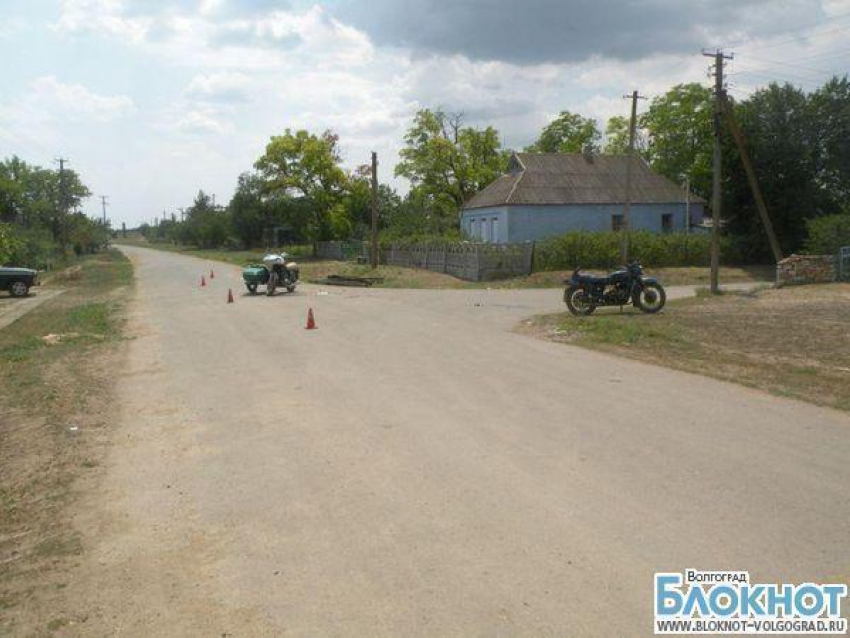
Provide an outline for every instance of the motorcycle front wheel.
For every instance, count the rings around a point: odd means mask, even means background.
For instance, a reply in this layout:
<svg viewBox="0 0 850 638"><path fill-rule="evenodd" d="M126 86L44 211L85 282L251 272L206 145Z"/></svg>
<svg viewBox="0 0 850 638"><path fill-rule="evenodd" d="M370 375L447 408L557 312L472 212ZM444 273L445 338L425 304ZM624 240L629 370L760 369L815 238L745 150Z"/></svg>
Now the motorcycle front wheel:
<svg viewBox="0 0 850 638"><path fill-rule="evenodd" d="M571 286L565 289L564 298L565 302L570 313L576 316L587 316L595 312L596 306L591 303L586 293L582 288Z"/></svg>
<svg viewBox="0 0 850 638"><path fill-rule="evenodd" d="M645 285L641 291L635 296L635 304L643 313L653 314L658 312L666 305L666 293L664 289L660 284L655 283L651 283Z"/></svg>
<svg viewBox="0 0 850 638"><path fill-rule="evenodd" d="M267 284L267 290L266 292L267 296L272 296L274 293L278 283L278 275L275 271L270 274L269 280Z"/></svg>

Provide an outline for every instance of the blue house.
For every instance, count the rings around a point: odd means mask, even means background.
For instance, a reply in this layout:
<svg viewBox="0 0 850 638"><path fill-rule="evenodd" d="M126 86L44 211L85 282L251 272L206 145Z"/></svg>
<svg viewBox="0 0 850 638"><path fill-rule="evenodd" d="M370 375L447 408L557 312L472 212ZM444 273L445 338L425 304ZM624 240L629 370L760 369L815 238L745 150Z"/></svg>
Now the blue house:
<svg viewBox="0 0 850 638"><path fill-rule="evenodd" d="M461 220L462 230L472 239L486 242L507 243L535 240L572 231L601 231L620 230L623 226L627 156L583 153L571 154L542 154L514 153L509 164L509 171L471 198L463 210ZM634 158L632 170L630 224L631 230L647 230L655 232L683 232L702 223L705 202L665 177L655 173L642 158Z"/></svg>

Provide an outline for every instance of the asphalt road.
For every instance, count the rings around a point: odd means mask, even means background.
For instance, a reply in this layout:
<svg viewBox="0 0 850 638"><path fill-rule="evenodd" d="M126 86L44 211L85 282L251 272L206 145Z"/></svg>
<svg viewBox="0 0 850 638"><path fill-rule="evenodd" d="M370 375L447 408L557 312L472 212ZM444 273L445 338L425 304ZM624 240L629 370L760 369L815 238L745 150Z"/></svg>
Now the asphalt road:
<svg viewBox="0 0 850 638"><path fill-rule="evenodd" d="M404 291L301 287L296 295L244 297L237 269L218 264L210 286L197 285L211 265L198 259L137 248L123 248L133 259L138 280L129 368L120 372L116 433L101 494L91 564L77 583L92 607L84 633L104 630L129 635L554 635L623 636L652 634L653 572L691 568L748 570L756 582L847 581L850 577L850 419L846 415L721 382L513 334L509 329L524 316L561 307L557 291ZM308 306L314 308L319 330L304 330ZM237 303L225 304L227 287L233 288Z"/></svg>

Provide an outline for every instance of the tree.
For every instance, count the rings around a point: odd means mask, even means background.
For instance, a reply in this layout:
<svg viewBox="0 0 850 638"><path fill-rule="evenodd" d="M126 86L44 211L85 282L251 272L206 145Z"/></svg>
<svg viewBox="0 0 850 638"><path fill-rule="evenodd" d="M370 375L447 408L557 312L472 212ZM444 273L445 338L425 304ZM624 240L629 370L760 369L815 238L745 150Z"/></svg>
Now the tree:
<svg viewBox="0 0 850 638"><path fill-rule="evenodd" d="M405 146L400 152L401 161L396 165L395 174L409 179L418 201L422 203L437 222L433 227L445 230L458 227L458 214L470 197L494 180L505 168L498 132L493 128L477 129L463 126L462 116L450 116L439 110L433 111L426 109L418 112L404 138Z"/></svg>
<svg viewBox="0 0 850 638"><path fill-rule="evenodd" d="M812 93L809 99L809 110L811 119L815 126L813 138L819 164L818 178L836 204L850 202L850 82L846 75L842 78L834 77L822 87Z"/></svg>
<svg viewBox="0 0 850 638"><path fill-rule="evenodd" d="M302 197L311 205L312 214L308 227L310 238L314 240L332 239L335 225L338 229L344 212L339 207L347 186L347 176L341 167L337 136L329 131L317 136L301 130L294 133L287 129L283 135L272 137L263 156L256 162L255 167L265 181L264 194L273 197Z"/></svg>
<svg viewBox="0 0 850 638"><path fill-rule="evenodd" d="M540 153L576 153L584 151L588 147L594 151L598 150L601 137L595 120L564 110L559 116L544 128L537 141L526 149L527 152Z"/></svg>
<svg viewBox="0 0 850 638"><path fill-rule="evenodd" d="M640 126L646 131L647 141L646 155L653 169L677 183L688 177L693 191L705 198L710 197L712 176L713 100L711 90L696 83L676 85L662 96L653 99L647 112L639 118Z"/></svg>
<svg viewBox="0 0 850 638"><path fill-rule="evenodd" d="M803 91L789 84L781 85L774 83L758 91L735 107L735 116L743 132L752 161L776 234L784 253L799 250L806 235L806 219L832 211L832 199L821 180L819 150L815 141L821 124L812 119L807 96ZM738 236L752 259L765 259L769 257L768 243L736 148L727 138L724 145L724 208L728 231Z"/></svg>
<svg viewBox="0 0 850 638"><path fill-rule="evenodd" d="M236 189L228 205L228 211L231 217L232 225L234 233L246 247L258 246L262 243L268 228L272 227L270 208L263 199L264 183L263 179L255 173L246 172L239 175Z"/></svg>
<svg viewBox="0 0 850 638"><path fill-rule="evenodd" d="M362 239L368 237L371 230L372 206L371 165L362 165L349 175L345 204L349 214L352 227L352 236ZM396 191L386 184L378 184L378 229L385 229L401 204L401 200Z"/></svg>
<svg viewBox="0 0 850 638"><path fill-rule="evenodd" d="M604 152L608 154L623 155L628 154L629 148L629 134L630 122L629 118L621 116L614 116L608 120L606 127ZM638 155L646 157L647 149L647 141L644 131L638 126L636 126L635 139L635 150Z"/></svg>
<svg viewBox="0 0 850 638"><path fill-rule="evenodd" d="M211 197L201 190L196 197L193 204L186 212L185 230L183 238L203 248L215 248L224 245L228 238L230 229L230 221L226 211L213 205Z"/></svg>

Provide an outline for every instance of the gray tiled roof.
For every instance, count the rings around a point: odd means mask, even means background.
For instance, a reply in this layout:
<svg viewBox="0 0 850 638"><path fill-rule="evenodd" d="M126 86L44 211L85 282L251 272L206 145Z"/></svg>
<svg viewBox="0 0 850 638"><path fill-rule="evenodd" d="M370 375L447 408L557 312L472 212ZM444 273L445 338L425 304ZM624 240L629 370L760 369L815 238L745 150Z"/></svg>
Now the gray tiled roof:
<svg viewBox="0 0 850 638"><path fill-rule="evenodd" d="M545 154L515 153L512 159L510 172L500 177L470 199L464 209L470 209L510 205L620 204L625 201L625 175L628 157L619 155ZM656 173L640 158L635 158L632 175L632 204L679 203L685 201L683 189L672 181ZM691 194L691 203L704 203L699 197Z"/></svg>

